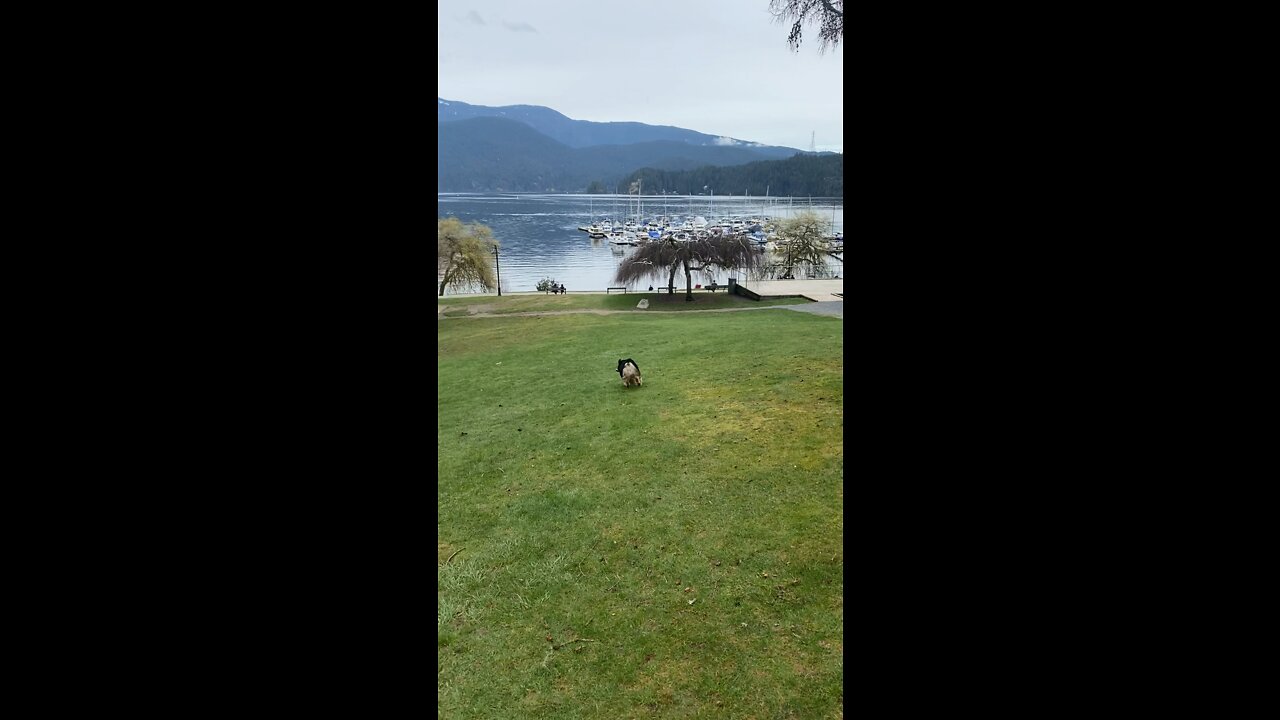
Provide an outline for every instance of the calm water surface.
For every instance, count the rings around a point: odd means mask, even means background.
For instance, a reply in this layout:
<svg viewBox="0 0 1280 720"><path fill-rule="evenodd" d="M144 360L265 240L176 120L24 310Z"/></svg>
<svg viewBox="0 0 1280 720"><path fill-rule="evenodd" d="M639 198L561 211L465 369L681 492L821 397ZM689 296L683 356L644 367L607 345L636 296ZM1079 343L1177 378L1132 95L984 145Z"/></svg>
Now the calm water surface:
<svg viewBox="0 0 1280 720"><path fill-rule="evenodd" d="M438 218L456 217L464 223L479 222L489 226L500 245L498 264L503 292L533 292L539 279L550 276L572 291L602 291L618 284L612 281L620 261L637 250L633 247L612 245L605 239L592 239L578 228L598 219L615 219L620 223L636 213L636 197L622 195L452 194L438 194ZM788 217L808 208L834 225L834 231L843 233L843 199L821 198L708 197L645 196L641 210L646 220L661 214L682 219L700 214L709 222L726 215L757 217L763 214L775 219ZM695 272L694 283L727 283L727 273L720 272L709 278ZM843 275L842 261L828 257L828 268ZM631 290L647 290L650 281L630 285ZM683 287L683 273L677 273L677 285Z"/></svg>

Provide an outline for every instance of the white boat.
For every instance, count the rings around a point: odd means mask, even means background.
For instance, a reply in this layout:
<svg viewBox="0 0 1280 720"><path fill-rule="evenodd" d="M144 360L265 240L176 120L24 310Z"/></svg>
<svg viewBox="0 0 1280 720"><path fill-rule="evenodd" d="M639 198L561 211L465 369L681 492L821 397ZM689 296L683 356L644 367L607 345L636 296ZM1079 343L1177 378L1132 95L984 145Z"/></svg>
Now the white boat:
<svg viewBox="0 0 1280 720"><path fill-rule="evenodd" d="M620 237L616 236L611 237L610 242L616 246L633 246L637 245L637 235L634 231L623 230Z"/></svg>

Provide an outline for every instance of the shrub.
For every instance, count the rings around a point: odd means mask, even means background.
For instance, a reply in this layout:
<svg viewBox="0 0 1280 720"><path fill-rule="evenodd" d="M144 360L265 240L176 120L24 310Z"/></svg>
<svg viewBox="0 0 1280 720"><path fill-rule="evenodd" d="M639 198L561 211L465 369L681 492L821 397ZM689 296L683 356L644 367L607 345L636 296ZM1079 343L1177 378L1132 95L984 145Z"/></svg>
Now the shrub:
<svg viewBox="0 0 1280 720"><path fill-rule="evenodd" d="M536 290L544 292L559 284L554 278L544 278L537 283Z"/></svg>

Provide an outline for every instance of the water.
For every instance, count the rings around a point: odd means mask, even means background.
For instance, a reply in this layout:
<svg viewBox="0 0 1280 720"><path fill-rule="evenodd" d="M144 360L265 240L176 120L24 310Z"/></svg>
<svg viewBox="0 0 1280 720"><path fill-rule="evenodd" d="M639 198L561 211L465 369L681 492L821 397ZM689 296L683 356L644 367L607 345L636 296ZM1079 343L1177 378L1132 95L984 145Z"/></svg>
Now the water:
<svg viewBox="0 0 1280 720"><path fill-rule="evenodd" d="M498 264L503 292L531 292L541 278L550 277L567 286L568 291L602 291L620 285L612 280L621 260L636 251L636 247L611 245L607 239L593 239L577 228L602 218L614 219L620 223L636 212L636 197L623 195L459 194L438 194L438 218L456 217L464 223L479 222L489 227L500 246ZM834 218L834 231L843 233L843 198L804 198L724 197L718 196L666 196L652 196L644 196L642 211L646 219L661 215L684 218L701 215L709 222L726 215L749 217L767 215L775 219L788 217L808 208L830 223ZM710 277L693 272L693 282L727 284L729 273L721 270ZM644 280L628 286L633 292L666 282ZM843 275L842 261L828 257L828 270ZM683 272L677 272L677 286L684 287Z"/></svg>

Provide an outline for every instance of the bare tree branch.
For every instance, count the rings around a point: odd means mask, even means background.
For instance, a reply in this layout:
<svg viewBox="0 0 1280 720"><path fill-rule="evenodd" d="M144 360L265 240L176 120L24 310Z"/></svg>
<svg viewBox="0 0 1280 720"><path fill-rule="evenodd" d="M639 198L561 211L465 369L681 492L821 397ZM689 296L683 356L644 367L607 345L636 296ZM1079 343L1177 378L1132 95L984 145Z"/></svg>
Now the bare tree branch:
<svg viewBox="0 0 1280 720"><path fill-rule="evenodd" d="M843 39L843 0L771 0L769 8L778 23L792 23L787 40L793 51L798 51L802 42L804 26L816 24L818 28L818 41L820 53L824 53L829 48L836 48Z"/></svg>

